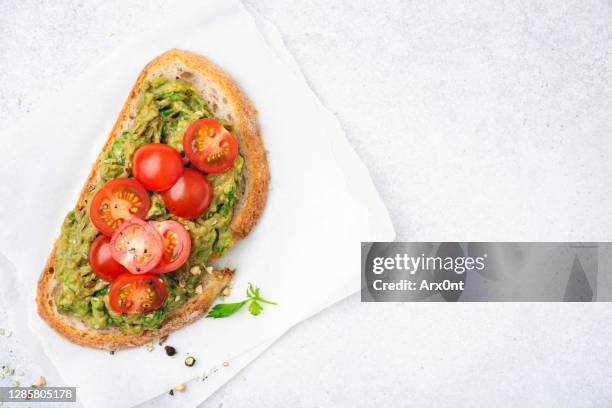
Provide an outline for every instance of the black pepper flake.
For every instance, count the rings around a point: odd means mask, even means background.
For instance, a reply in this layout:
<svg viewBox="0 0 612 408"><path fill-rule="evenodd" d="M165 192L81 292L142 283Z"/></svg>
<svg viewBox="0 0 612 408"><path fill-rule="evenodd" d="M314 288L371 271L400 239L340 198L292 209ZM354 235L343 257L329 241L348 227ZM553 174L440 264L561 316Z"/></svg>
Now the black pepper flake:
<svg viewBox="0 0 612 408"><path fill-rule="evenodd" d="M176 354L176 349L173 347L168 345L164 347L165 351L168 356L172 356Z"/></svg>
<svg viewBox="0 0 612 408"><path fill-rule="evenodd" d="M169 395L174 396L174 391L172 388L169 392Z"/></svg>
<svg viewBox="0 0 612 408"><path fill-rule="evenodd" d="M110 355L114 355L115 353L114 349L113 351L112 349L110 352Z"/></svg>

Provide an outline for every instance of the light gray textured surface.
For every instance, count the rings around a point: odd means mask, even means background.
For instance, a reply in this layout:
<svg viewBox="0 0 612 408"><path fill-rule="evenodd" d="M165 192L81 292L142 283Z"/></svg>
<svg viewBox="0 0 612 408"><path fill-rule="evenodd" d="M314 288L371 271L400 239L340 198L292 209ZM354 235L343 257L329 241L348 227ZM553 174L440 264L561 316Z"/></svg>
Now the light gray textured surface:
<svg viewBox="0 0 612 408"><path fill-rule="evenodd" d="M368 167L390 211L400 240L549 240L553 241L610 240L612 192L610 154L612 141L609 114L612 103L612 5L608 2L512 2L480 1L473 2L259 1L246 1L256 12L276 24L316 93L340 119L351 142ZM606 304L361 304L355 295L297 327L205 403L204 407L273 406L549 406L606 406L612 398L612 377L609 369L612 308ZM103 54L119 44L133 32L154 28L156 19L177 9L176 2L48 2L3 0L0 4L0 118L23 118L44 98L52 96ZM31 376L37 375L24 350L11 353L15 342L0 338L0 362L22 367Z"/></svg>

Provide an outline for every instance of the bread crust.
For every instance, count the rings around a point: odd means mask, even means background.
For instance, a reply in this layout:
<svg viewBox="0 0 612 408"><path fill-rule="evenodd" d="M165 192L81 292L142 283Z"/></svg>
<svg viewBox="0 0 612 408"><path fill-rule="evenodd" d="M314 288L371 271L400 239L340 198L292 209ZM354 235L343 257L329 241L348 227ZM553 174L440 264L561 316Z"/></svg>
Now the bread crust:
<svg viewBox="0 0 612 408"><path fill-rule="evenodd" d="M113 351L125 349L147 344L203 317L221 292L230 282L234 272L229 269L216 270L211 272L202 272L202 293L192 298L186 303L168 315L159 329L154 331L147 330L142 335L137 335L125 333L115 328L109 328L100 330L88 328L75 317L59 314L55 305L54 292L59 283L53 278L54 272L51 265L39 277L37 292L38 313L51 327L68 340L79 345L93 348Z"/></svg>
<svg viewBox="0 0 612 408"><path fill-rule="evenodd" d="M96 185L101 155L110 145L131 120L142 85L145 81L162 73L168 67L175 67L180 72L195 72L214 85L214 89L222 95L223 102L230 111L230 118L234 125L234 133L238 138L240 152L244 159L243 176L241 182L241 188L235 206L231 226L235 240L240 240L247 236L260 218L266 203L270 178L267 157L260 134L256 111L252 104L228 74L205 57L184 50L172 49L153 59L142 71L131 90L125 103L98 158L94 164L77 202L76 209L84 207L89 194ZM108 350L120 350L145 344L156 338L164 336L203 317L216 298L232 279L233 271L228 269L203 272L202 292L168 315L158 330L148 331L141 335L127 334L115 328L99 330L86 328L78 318L59 314L55 305L54 298L57 282L54 278L55 244L46 265L39 279L36 298L39 315L55 330L70 341L83 346Z"/></svg>

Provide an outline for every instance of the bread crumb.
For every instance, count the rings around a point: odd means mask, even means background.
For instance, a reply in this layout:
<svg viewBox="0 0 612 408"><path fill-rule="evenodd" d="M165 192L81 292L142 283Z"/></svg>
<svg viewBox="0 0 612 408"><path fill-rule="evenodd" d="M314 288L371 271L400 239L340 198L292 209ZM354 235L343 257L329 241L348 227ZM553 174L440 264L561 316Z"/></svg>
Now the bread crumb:
<svg viewBox="0 0 612 408"><path fill-rule="evenodd" d="M178 385L174 388L179 392L184 392L186 389L186 385L181 383L181 384Z"/></svg>
<svg viewBox="0 0 612 408"><path fill-rule="evenodd" d="M45 377L41 376L39 376L36 381L35 384L37 387L44 387L46 385L46 381Z"/></svg>
<svg viewBox="0 0 612 408"><path fill-rule="evenodd" d="M195 293L200 294L202 294L203 290L203 289L202 285L198 285L195 289Z"/></svg>
<svg viewBox="0 0 612 408"><path fill-rule="evenodd" d="M193 275L199 275L201 272L201 268L198 266L194 266L190 269L190 273Z"/></svg>
<svg viewBox="0 0 612 408"><path fill-rule="evenodd" d="M224 367L229 367L229 362L227 361L226 360L223 364Z"/></svg>
<svg viewBox="0 0 612 408"><path fill-rule="evenodd" d="M227 286L223 289L222 293L222 297L226 297L230 296L231 290L230 292L230 288L231 287Z"/></svg>

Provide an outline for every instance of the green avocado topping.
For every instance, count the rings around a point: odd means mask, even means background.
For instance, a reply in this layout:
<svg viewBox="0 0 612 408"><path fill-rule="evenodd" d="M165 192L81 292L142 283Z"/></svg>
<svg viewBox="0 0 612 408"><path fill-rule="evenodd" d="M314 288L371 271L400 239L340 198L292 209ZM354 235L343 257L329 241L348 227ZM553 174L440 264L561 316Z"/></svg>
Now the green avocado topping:
<svg viewBox="0 0 612 408"><path fill-rule="evenodd" d="M55 299L59 313L77 315L88 327L99 329L112 326L132 334L140 334L145 330L158 328L169 312L182 305L194 294L202 279L201 274L191 274L192 267L206 265L213 255L223 255L234 245L230 227L234 204L239 188L243 163L243 158L239 155L232 168L225 173L207 176L214 192L209 210L196 220L188 220L168 214L159 193L150 193L151 207L147 215L148 220L175 220L184 225L191 235L192 249L187 262L176 271L160 275L168 290L168 297L161 309L145 314L117 314L110 309L108 297L109 283L97 278L89 265L88 256L90 244L99 233L90 221L88 205L69 212L65 218L56 248L55 276L62 289ZM180 80L171 80L161 77L143 83L142 94L138 102L133 125L119 136L102 154L99 170L100 179L95 189L89 193L87 204L99 188L109 180L119 177L130 177L131 160L135 151L145 143L165 143L183 153L182 140L184 132L190 123L201 118L214 117L204 99L190 83Z"/></svg>

